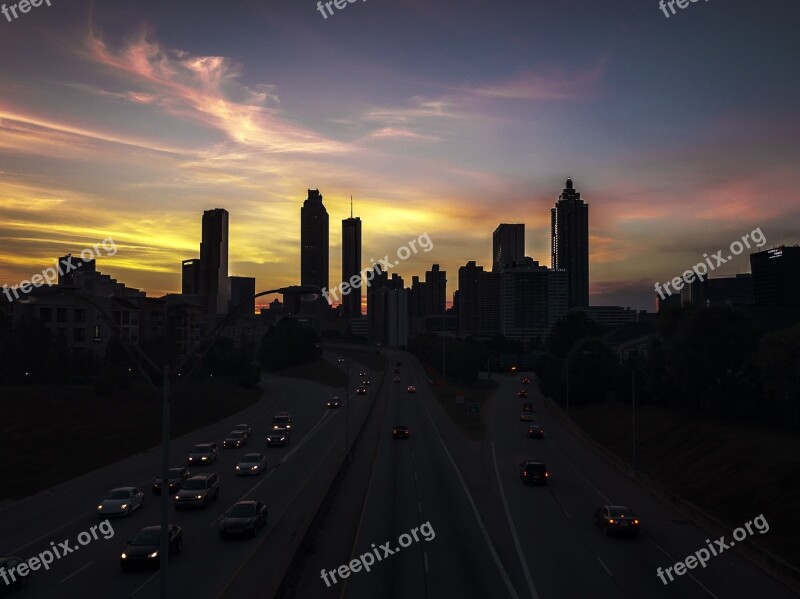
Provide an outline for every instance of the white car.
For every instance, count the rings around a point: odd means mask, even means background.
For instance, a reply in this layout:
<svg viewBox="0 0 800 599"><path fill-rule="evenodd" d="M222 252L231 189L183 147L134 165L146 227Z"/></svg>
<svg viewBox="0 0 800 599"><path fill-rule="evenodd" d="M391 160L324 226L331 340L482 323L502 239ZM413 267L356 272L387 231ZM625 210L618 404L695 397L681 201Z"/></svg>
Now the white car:
<svg viewBox="0 0 800 599"><path fill-rule="evenodd" d="M258 475L266 469L266 459L264 455L260 453L248 453L243 456L235 468L236 475Z"/></svg>
<svg viewBox="0 0 800 599"><path fill-rule="evenodd" d="M144 501L144 493L136 487L122 487L111 490L97 507L97 514L102 517L123 515L128 517L134 511L142 508Z"/></svg>

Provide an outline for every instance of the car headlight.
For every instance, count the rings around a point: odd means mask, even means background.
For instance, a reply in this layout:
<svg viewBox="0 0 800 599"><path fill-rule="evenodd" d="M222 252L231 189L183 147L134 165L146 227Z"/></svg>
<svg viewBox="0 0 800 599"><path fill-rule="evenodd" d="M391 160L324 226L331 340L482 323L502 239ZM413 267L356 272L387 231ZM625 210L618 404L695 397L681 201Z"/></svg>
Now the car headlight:
<svg viewBox="0 0 800 599"><path fill-rule="evenodd" d="M240 466L238 464L236 467L236 470L240 470Z"/></svg>
<svg viewBox="0 0 800 599"><path fill-rule="evenodd" d="M158 551L151 552L153 553L148 554L148 558L154 558L158 557L159 553Z"/></svg>
<svg viewBox="0 0 800 599"><path fill-rule="evenodd" d="M122 509L126 509L128 506L127 504L123 504L119 507Z"/></svg>
<svg viewBox="0 0 800 599"><path fill-rule="evenodd" d="M257 464L256 466L252 466L251 469L252 470L257 470L258 468Z"/></svg>
<svg viewBox="0 0 800 599"><path fill-rule="evenodd" d="M208 458L204 456L204 457L201 458L201 460L206 461Z"/></svg>
<svg viewBox="0 0 800 599"><path fill-rule="evenodd" d="M101 504L97 506L98 511L99 510L102 510L103 509L103 505Z"/></svg>
<svg viewBox="0 0 800 599"><path fill-rule="evenodd" d="M180 496L179 495L175 495L175 500L179 500Z"/></svg>
<svg viewBox="0 0 800 599"><path fill-rule="evenodd" d="M126 553L123 552L121 555L121 559L127 559L127 557Z"/></svg>

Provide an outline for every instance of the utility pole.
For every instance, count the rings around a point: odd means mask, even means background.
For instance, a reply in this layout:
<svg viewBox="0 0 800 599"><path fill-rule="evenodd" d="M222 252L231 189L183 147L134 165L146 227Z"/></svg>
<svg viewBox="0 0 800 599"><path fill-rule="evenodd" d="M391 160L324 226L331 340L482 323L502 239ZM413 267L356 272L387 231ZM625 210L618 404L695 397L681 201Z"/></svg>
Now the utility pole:
<svg viewBox="0 0 800 599"><path fill-rule="evenodd" d="M346 445L347 459L349 463L351 459L349 437L349 403L350 395L349 397L350 381L350 360L347 360L347 376L345 404L346 404Z"/></svg>
<svg viewBox="0 0 800 599"><path fill-rule="evenodd" d="M635 401L635 369L632 365L631 378L632 409L632 466L634 475L635 475L636 465L636 427L635 408L636 410Z"/></svg>
<svg viewBox="0 0 800 599"><path fill-rule="evenodd" d="M169 545L169 507L170 501L169 478L170 401L169 366L165 365L163 369L164 376L163 381L162 428L162 470L161 493L161 516L160 561L160 599L167 599L169 591L168 585Z"/></svg>

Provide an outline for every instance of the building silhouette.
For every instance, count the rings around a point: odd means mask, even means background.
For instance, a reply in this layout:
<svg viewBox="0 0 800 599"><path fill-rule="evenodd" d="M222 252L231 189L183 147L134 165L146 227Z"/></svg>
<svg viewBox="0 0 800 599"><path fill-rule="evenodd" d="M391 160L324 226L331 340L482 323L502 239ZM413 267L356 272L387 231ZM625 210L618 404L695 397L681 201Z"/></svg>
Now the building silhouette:
<svg viewBox="0 0 800 599"><path fill-rule="evenodd" d="M322 202L323 197L318 189L308 189L308 196L301 209L301 285L312 285L324 289L329 289L329 216Z"/></svg>
<svg viewBox="0 0 800 599"><path fill-rule="evenodd" d="M454 295L454 305L458 318L458 329L460 335L479 334L480 282L484 267L476 265L476 261L470 261L465 265L460 267L458 273L458 290Z"/></svg>
<svg viewBox="0 0 800 599"><path fill-rule="evenodd" d="M231 293L228 313L236 311L239 316L252 317L255 313L256 278L252 277L247 277L229 276Z"/></svg>
<svg viewBox="0 0 800 599"><path fill-rule="evenodd" d="M424 302L423 306L424 316L441 315L445 313L446 305L446 271L441 271L438 264L433 264L431 271L426 271L425 278L425 285L423 293Z"/></svg>
<svg viewBox="0 0 800 599"><path fill-rule="evenodd" d="M198 286L199 295L203 296L206 314L211 315L223 315L228 313L230 294L228 274L229 230L229 212L224 209L219 208L204 211L202 221L202 238L200 246L200 258Z"/></svg>
<svg viewBox="0 0 800 599"><path fill-rule="evenodd" d="M504 266L510 265L515 262L521 262L525 256L525 224L500 224L493 233L492 242L492 255L493 259L492 272L499 273Z"/></svg>
<svg viewBox="0 0 800 599"><path fill-rule="evenodd" d="M191 259L182 261L182 295L199 295L200 283L201 261L198 259Z"/></svg>
<svg viewBox="0 0 800 599"><path fill-rule="evenodd" d="M560 195L555 207L551 209L551 267L555 269L566 270L568 306L570 308L589 306L589 244L588 205L581 200L580 195L574 188L572 180L568 177L565 187Z"/></svg>
<svg viewBox="0 0 800 599"><path fill-rule="evenodd" d="M567 273L560 269L549 269L528 257L524 261L516 262L504 268L500 276L501 281L500 316L501 334L510 339L540 344L551 330L552 326L567 313Z"/></svg>
<svg viewBox="0 0 800 599"><path fill-rule="evenodd" d="M361 282L361 257L362 235L362 225L360 217L353 217L351 197L351 214L349 218L342 220L342 282L350 282L350 292L342 297L343 315L348 318L358 317L362 315L361 306L362 296L360 283L357 287L352 284L354 276Z"/></svg>
<svg viewBox="0 0 800 599"><path fill-rule="evenodd" d="M780 246L775 248L754 253L750 255L750 260L753 282L753 291L755 305L792 306L800 305L800 246Z"/></svg>
<svg viewBox="0 0 800 599"><path fill-rule="evenodd" d="M404 288L404 281L397 273L393 273L391 279L378 265L373 267L375 273L367 290L367 328L369 340L373 343L391 347L407 347L409 331L409 315L408 304L409 290Z"/></svg>

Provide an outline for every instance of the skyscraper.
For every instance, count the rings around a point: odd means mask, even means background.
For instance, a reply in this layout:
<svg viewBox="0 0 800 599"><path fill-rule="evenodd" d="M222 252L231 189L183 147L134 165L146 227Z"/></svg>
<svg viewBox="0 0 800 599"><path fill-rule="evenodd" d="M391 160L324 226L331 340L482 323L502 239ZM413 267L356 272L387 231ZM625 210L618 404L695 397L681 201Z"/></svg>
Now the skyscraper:
<svg viewBox="0 0 800 599"><path fill-rule="evenodd" d="M479 330L479 313L480 279L484 271L482 266L477 266L475 261L470 261L465 265L460 267L458 273L458 289L457 302L453 305L457 306L458 326L459 334L477 334Z"/></svg>
<svg viewBox="0 0 800 599"><path fill-rule="evenodd" d="M318 189L308 189L308 196L301 209L301 285L311 285L327 289L329 285L329 216L322 202L323 197Z"/></svg>
<svg viewBox="0 0 800 599"><path fill-rule="evenodd" d="M551 268L566 270L568 308L589 306L589 244L588 205L581 200L580 195L573 187L573 181L569 178L554 208L551 209Z"/></svg>
<svg viewBox="0 0 800 599"><path fill-rule="evenodd" d="M349 218L342 220L342 282L350 283L351 288L348 294L342 298L343 306L344 317L361 317L361 286L356 287L351 283L352 276L361 279L361 221L359 217L353 217L351 196L351 214Z"/></svg>
<svg viewBox="0 0 800 599"><path fill-rule="evenodd" d="M525 256L525 224L500 224L493 233L493 248L492 253L493 259L492 272L497 273L501 271L503 267L514 263L523 261Z"/></svg>
<svg viewBox="0 0 800 599"><path fill-rule="evenodd" d="M224 209L218 208L211 210L204 211L202 221L202 239L200 247L199 288L199 294L205 296L206 313L212 315L227 314L229 306L230 292L228 273L229 228L229 212Z"/></svg>
<svg viewBox="0 0 800 599"><path fill-rule="evenodd" d="M432 264L432 271L426 271L425 277L424 310L424 315L441 315L445 313L446 307L446 271L440 271L439 264Z"/></svg>

